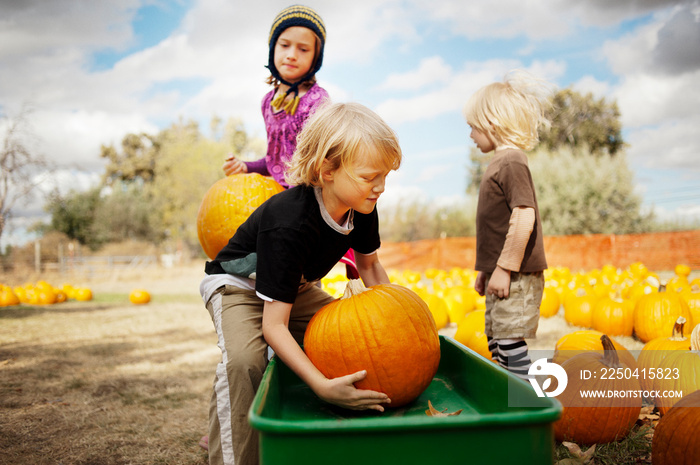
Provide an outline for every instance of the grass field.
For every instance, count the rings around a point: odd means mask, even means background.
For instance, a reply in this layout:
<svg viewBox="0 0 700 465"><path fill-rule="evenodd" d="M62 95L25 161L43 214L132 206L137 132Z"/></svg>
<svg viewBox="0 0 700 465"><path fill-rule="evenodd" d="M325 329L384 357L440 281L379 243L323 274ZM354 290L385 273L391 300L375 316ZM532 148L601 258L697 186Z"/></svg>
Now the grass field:
<svg viewBox="0 0 700 465"><path fill-rule="evenodd" d="M208 400L215 366L220 356L209 317L196 293L178 294L176 285L172 293L156 294L149 305L136 306L129 303L127 293L111 293L95 290L95 300L88 302L70 302L49 306L20 306L0 309L0 464L49 464L102 465L143 464L207 464L206 454L198 445L199 438L206 433ZM105 288L119 287L118 283L107 284Z"/></svg>
<svg viewBox="0 0 700 465"><path fill-rule="evenodd" d="M183 271L130 274L96 282L77 283L92 287L95 298L89 302L69 302L48 306L19 306L0 308L0 465L119 465L136 464L203 465L208 463L206 453L197 444L207 429L207 409L214 369L220 357L212 324L197 292L202 270L197 266ZM594 458L598 464L650 463L650 431L643 421L625 441L598 447ZM534 349L552 348L559 336L574 330L559 317L541 320L537 339L530 343ZM150 304L138 306L128 303L128 291L138 287L148 289L154 296ZM630 338L620 341L631 349L639 349L641 343ZM557 445L557 460L571 456L562 445Z"/></svg>

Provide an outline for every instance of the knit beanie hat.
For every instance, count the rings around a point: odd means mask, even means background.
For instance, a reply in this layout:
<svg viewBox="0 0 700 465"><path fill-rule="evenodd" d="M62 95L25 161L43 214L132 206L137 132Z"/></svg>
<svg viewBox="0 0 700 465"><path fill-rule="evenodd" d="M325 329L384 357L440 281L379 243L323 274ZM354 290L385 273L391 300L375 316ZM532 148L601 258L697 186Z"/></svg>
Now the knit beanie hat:
<svg viewBox="0 0 700 465"><path fill-rule="evenodd" d="M290 92L296 96L285 107L285 111L289 114L294 114L299 102L299 85L316 74L321 67L326 37L326 29L322 19L313 9L300 5L293 5L281 11L275 19L271 28L269 38L269 58L267 67L275 79L289 87L286 93L279 92L271 104L278 108ZM276 42L284 30L295 25L307 28L313 31L320 41L319 52L313 68L297 82L293 83L288 82L282 78L274 64L274 54Z"/></svg>

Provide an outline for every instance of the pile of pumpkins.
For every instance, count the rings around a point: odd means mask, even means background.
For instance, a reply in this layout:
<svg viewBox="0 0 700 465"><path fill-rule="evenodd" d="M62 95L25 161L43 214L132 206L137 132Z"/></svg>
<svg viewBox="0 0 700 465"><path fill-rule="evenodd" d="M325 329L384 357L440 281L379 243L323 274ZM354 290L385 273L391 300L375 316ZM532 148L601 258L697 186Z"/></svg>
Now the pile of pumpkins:
<svg viewBox="0 0 700 465"><path fill-rule="evenodd" d="M21 304L38 305L49 305L61 303L71 299L79 301L88 301L92 300L93 296L92 290L88 287L75 287L69 284L58 287L51 284L44 280L40 280L34 283L27 283L20 285L14 287L0 283L0 307L4 307Z"/></svg>
<svg viewBox="0 0 700 465"><path fill-rule="evenodd" d="M642 391L683 391L683 398L647 398L646 402L653 402L661 416L656 435L665 441L663 446L654 444L655 463L665 463L662 455L675 451L666 444L673 431L692 430L700 425L700 409L677 410L690 405L700 407L700 277L690 278L691 270L686 264L676 266L672 277L662 284L660 277L638 261L622 271L610 265L594 270L574 273L562 266L545 271L545 289L540 310L542 319L561 314L573 329L556 343L553 361L561 365L572 374L569 381L573 387L584 382L575 375L585 369L591 371L601 367L644 370L646 375L615 381L615 389ZM490 360L484 330L485 299L478 295L473 288L477 273L473 270L455 268L450 270L429 269L422 272L407 270L389 272L391 282L412 289L427 303L438 328L456 328L453 338ZM640 397L630 401L612 404L606 399L592 399L580 408L564 408L562 417L555 425L556 440L588 444L611 442L626 437L638 419L644 399ZM321 283L331 295L339 296L347 281L343 273L327 276ZM637 358L613 337L632 336L645 344ZM651 369L664 372L678 368L682 375L677 379L651 380L648 374ZM610 388L606 383L586 381L588 390ZM576 391L567 387L564 394ZM562 405L572 401L562 398ZM691 451L689 457L700 458Z"/></svg>
<svg viewBox="0 0 700 465"><path fill-rule="evenodd" d="M11 286L0 283L0 307L6 307L23 304L32 305L50 305L62 303L68 300L75 300L81 302L91 301L93 298L93 292L91 288L87 287L76 287L70 284L65 284L60 287L51 284L44 280L40 280L35 283L26 283L22 285L15 286ZM134 289L129 294L129 298L130 302L136 305L140 305L149 303L151 299L150 293L144 289Z"/></svg>

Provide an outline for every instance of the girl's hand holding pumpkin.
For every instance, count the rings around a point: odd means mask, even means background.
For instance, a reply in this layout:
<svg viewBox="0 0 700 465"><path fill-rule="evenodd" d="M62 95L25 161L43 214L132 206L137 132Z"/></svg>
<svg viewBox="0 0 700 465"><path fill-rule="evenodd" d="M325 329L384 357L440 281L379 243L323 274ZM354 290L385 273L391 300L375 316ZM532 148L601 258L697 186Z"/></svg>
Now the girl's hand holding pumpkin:
<svg viewBox="0 0 700 465"><path fill-rule="evenodd" d="M314 390L321 399L327 402L347 409L356 410L376 410L383 413L384 407L380 404L386 404L391 402L387 395L376 391L357 389L353 384L362 380L367 376L367 372L364 370L352 374L327 380L322 385L315 388Z"/></svg>
<svg viewBox="0 0 700 465"><path fill-rule="evenodd" d="M242 161L237 159L231 154L226 160L222 167L224 173L228 176L235 174L242 173L247 173L247 168L246 164Z"/></svg>

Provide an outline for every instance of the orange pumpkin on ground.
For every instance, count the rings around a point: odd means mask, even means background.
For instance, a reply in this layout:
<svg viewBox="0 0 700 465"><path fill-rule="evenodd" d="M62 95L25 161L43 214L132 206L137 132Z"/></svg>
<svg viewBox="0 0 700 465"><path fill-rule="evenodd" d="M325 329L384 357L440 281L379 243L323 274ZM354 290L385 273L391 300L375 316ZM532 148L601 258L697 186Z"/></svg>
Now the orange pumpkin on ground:
<svg viewBox="0 0 700 465"><path fill-rule="evenodd" d="M545 287L543 294L542 301L540 307L540 316L544 318L548 318L556 315L559 311L561 304L561 299L558 293L554 288L550 287Z"/></svg>
<svg viewBox="0 0 700 465"><path fill-rule="evenodd" d="M700 285L694 284L689 287L685 289L681 292L681 296L687 304L692 317L692 319L695 324L700 324Z"/></svg>
<svg viewBox="0 0 700 465"><path fill-rule="evenodd" d="M440 359L440 342L435 322L426 304L415 292L396 284L385 284L364 288L359 280L350 280L348 284L344 296L320 309L310 321L304 337L304 349L311 362L329 379L367 370L367 378L355 384L357 388L373 390L386 393L392 401L387 407L399 407L413 401L427 388L437 371Z"/></svg>
<svg viewBox="0 0 700 465"><path fill-rule="evenodd" d="M634 318L634 309L629 301L623 299L619 296L613 297L604 297L597 301L593 308L592 319L592 327L602 333L614 336L631 336L633 332Z"/></svg>
<svg viewBox="0 0 700 465"><path fill-rule="evenodd" d="M669 391L680 391L684 397L700 389L700 324L693 329L690 338L690 351L673 351L666 356L661 362L659 366L658 372L663 377L657 377L653 384L655 390L660 392ZM656 407L661 415L665 415L681 398L675 397L658 397L655 401Z"/></svg>
<svg viewBox="0 0 700 465"><path fill-rule="evenodd" d="M673 350L690 350L690 339L684 335L684 329L686 322L685 317L679 317L672 329L670 337L666 337L656 338L646 343L640 352L637 360L639 368L646 374L650 369L655 369L659 368L663 359ZM649 391L653 389L653 380L646 376L641 376L640 383L643 389Z"/></svg>
<svg viewBox="0 0 700 465"><path fill-rule="evenodd" d="M683 316L687 321L690 327L695 326L687 304L675 291L668 292L663 285L659 288L659 292L645 295L638 300L635 307L634 316L634 331L638 338L645 343L659 337L665 337L668 333L668 328L672 326L679 316Z"/></svg>
<svg viewBox="0 0 700 465"><path fill-rule="evenodd" d="M485 310L474 310L465 316L463 320L459 323L454 339L486 358L493 361L492 355L488 348L488 340L485 331Z"/></svg>
<svg viewBox="0 0 700 465"><path fill-rule="evenodd" d="M0 306L9 306L16 305L20 304L20 299L11 288L7 287L0 292Z"/></svg>
<svg viewBox="0 0 700 465"><path fill-rule="evenodd" d="M443 298L435 294L426 294L424 298L434 319L438 329L444 328L449 322L449 316L447 303L445 302Z"/></svg>
<svg viewBox="0 0 700 465"><path fill-rule="evenodd" d="M661 419L655 428L652 443L652 461L654 465L697 465L700 461L700 444L695 433L700 430L700 390L683 397Z"/></svg>
<svg viewBox="0 0 700 465"><path fill-rule="evenodd" d="M598 444L611 442L626 437L637 420L642 407L642 398L598 398L581 396L580 391L606 391L611 390L639 392L640 385L637 379L605 379L601 376L591 379L582 379L581 374L586 371L593 373L602 373L603 369L633 368L620 361L612 341L604 334L601 339L604 353L591 352L579 354L565 361L562 365L568 376L568 383L564 392L557 397L563 407L562 416L554 425L554 430L557 441L570 441L580 444Z"/></svg>
<svg viewBox="0 0 700 465"><path fill-rule="evenodd" d="M476 299L478 295L473 288L468 288L464 286L458 285L447 290L443 297L447 305L450 322L457 324L470 312L474 310L476 306Z"/></svg>
<svg viewBox="0 0 700 465"><path fill-rule="evenodd" d="M130 302L137 305L146 304L150 302L151 298L150 293L143 289L135 289L130 292L129 297Z"/></svg>
<svg viewBox="0 0 700 465"><path fill-rule="evenodd" d="M86 288L82 287L84 288L77 288L75 292L75 300L80 301L91 301L93 298L93 294L91 289L90 288Z"/></svg>
<svg viewBox="0 0 700 465"><path fill-rule="evenodd" d="M603 347L601 339L604 333L594 330L579 330L563 336L558 340L555 346L555 350L552 361L561 365L566 360L580 353L593 352L603 353ZM629 367L636 367L636 362L634 356L621 344L614 339L610 338L617 352L618 357Z"/></svg>
<svg viewBox="0 0 700 465"><path fill-rule="evenodd" d="M208 257L213 260L220 250L225 246L241 224L249 217L251 213L267 199L284 190L282 186L270 177L263 176L257 173L245 173L225 177L213 184L204 196L197 215L197 231L200 244Z"/></svg>
<svg viewBox="0 0 700 465"><path fill-rule="evenodd" d="M592 321L593 309L598 299L597 296L590 294L579 294L577 295L569 295L564 301L564 317L567 322L575 326L590 328L592 327Z"/></svg>

